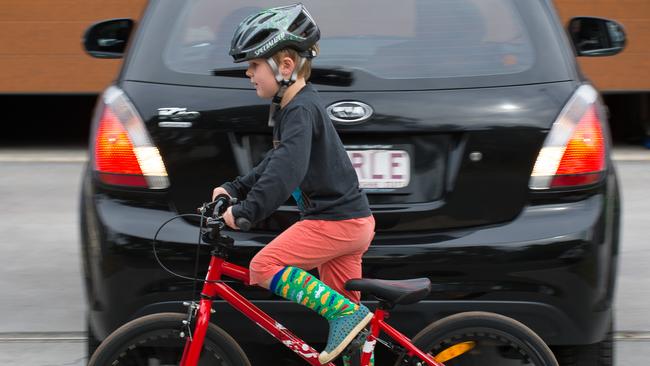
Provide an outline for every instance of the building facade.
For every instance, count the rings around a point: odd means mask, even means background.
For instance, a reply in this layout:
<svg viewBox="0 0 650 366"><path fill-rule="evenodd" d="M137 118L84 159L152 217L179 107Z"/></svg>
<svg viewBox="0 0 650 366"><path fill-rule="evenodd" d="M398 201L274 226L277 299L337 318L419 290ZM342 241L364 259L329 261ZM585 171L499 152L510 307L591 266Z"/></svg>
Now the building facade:
<svg viewBox="0 0 650 366"><path fill-rule="evenodd" d="M0 15L0 42L3 46L0 55L0 100L6 100L9 95L15 102L16 96L85 95L85 99L76 102L87 103L88 97L100 93L114 78L122 60L92 58L83 51L81 41L84 31L94 22L111 18L126 18L139 19L147 0L113 0L109 1L89 0L3 0ZM565 25L571 17L588 15L614 19L623 24L627 34L627 47L621 54L609 57L580 57L579 62L582 70L605 95L615 123L626 123L613 129L615 136L634 135L645 132L650 136L650 128L642 127L649 125L650 83L650 0L554 0L562 21ZM617 122L618 118L626 122Z"/></svg>

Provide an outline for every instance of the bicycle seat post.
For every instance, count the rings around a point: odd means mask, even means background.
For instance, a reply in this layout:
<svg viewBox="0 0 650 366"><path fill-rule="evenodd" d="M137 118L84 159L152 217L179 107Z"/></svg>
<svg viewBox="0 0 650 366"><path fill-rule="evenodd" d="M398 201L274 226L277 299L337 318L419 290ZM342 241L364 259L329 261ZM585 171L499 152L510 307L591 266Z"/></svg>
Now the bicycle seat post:
<svg viewBox="0 0 650 366"><path fill-rule="evenodd" d="M378 305L378 309L382 310L384 313L386 318L388 318L389 311L393 309L395 305L395 304L392 303L388 301L381 299L377 299L379 300Z"/></svg>

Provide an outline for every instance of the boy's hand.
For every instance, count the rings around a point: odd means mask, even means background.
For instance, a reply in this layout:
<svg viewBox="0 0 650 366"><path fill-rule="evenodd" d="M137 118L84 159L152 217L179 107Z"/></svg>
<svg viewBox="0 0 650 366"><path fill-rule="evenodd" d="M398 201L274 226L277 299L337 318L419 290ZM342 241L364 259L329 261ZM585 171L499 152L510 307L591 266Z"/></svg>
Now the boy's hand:
<svg viewBox="0 0 650 366"><path fill-rule="evenodd" d="M233 229L239 230L239 228L235 223L235 219L232 213L232 206L226 210L226 211L223 216L226 225Z"/></svg>
<svg viewBox="0 0 650 366"><path fill-rule="evenodd" d="M221 194L225 194L226 195L230 198L232 198L226 190L222 187L218 187L213 189L212 200L213 202L217 196Z"/></svg>

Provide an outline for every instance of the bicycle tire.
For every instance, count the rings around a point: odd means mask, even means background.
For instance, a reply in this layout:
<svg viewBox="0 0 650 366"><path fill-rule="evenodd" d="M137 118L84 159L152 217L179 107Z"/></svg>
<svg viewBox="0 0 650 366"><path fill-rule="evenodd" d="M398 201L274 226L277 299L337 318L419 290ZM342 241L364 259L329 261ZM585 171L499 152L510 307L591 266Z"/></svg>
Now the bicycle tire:
<svg viewBox="0 0 650 366"><path fill-rule="evenodd" d="M104 366L179 365L186 339L180 336L182 320L187 318L187 314L173 313L158 313L137 318L123 325L105 339L99 346L88 363L89 366ZM237 342L223 330L214 324L209 324L199 362L200 366L208 365L221 366L250 366L249 360Z"/></svg>
<svg viewBox="0 0 650 366"><path fill-rule="evenodd" d="M435 355L452 345L467 341L476 342L476 347L470 351L444 363L446 366L495 365L516 365L559 366L553 353L542 339L525 325L511 318L498 314L486 312L463 312L446 317L432 323L422 330L412 339L412 343L425 352ZM405 365L402 355L395 365ZM489 361L490 357L496 361Z"/></svg>

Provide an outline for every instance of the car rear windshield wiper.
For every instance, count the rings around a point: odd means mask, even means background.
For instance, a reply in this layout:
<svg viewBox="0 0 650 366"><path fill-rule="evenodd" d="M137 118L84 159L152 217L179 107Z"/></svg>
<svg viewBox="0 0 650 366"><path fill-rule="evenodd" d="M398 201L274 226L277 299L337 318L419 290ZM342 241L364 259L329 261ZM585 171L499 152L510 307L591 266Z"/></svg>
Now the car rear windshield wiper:
<svg viewBox="0 0 650 366"><path fill-rule="evenodd" d="M310 79L311 83L319 84L337 86L351 86L354 80L354 75L351 70L340 67L317 67L312 69Z"/></svg>
<svg viewBox="0 0 650 366"><path fill-rule="evenodd" d="M212 70L212 75L216 76L231 77L245 78L247 77L245 73L246 72L246 68L238 67L234 68L230 68L216 69Z"/></svg>
<svg viewBox="0 0 650 366"><path fill-rule="evenodd" d="M312 69L309 81L315 84L338 86L348 86L352 85L354 79L352 70L350 70L339 67L317 67ZM214 69L211 73L215 76L227 77L246 78L246 68L238 67L233 68Z"/></svg>

